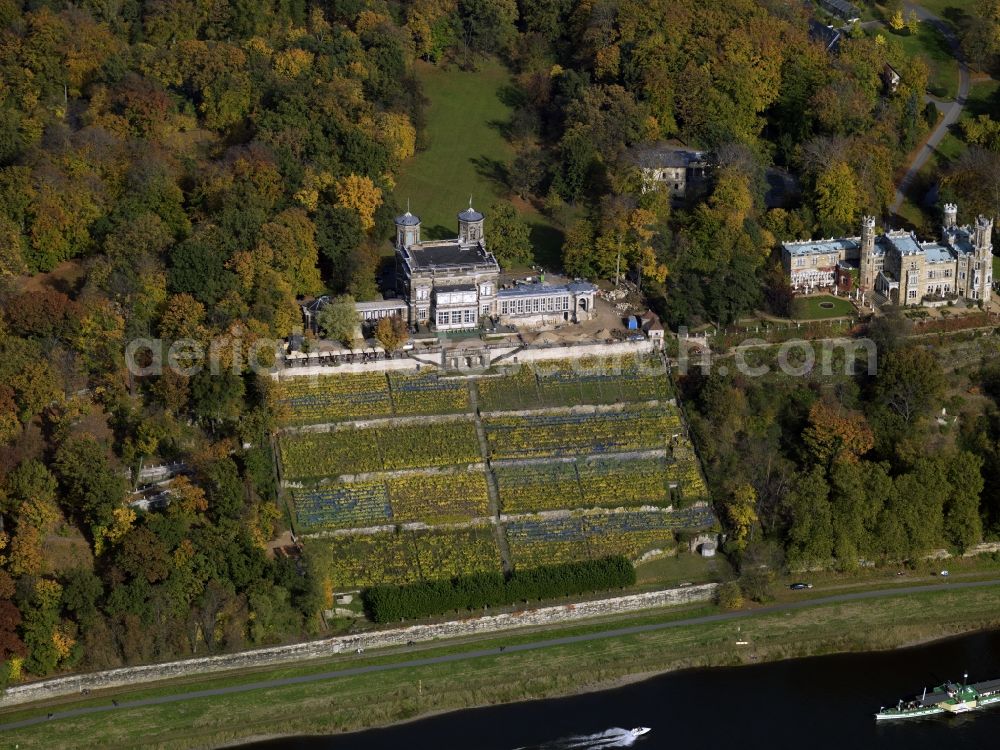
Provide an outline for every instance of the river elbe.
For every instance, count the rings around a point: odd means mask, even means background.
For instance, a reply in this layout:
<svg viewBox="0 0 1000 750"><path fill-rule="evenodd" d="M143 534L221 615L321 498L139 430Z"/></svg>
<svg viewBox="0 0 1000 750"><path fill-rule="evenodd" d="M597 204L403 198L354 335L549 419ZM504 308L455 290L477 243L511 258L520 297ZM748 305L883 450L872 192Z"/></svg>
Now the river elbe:
<svg viewBox="0 0 1000 750"><path fill-rule="evenodd" d="M381 729L323 737L295 737L246 746L303 750L515 750L592 750L632 746L638 750L689 748L805 748L809 750L864 750L872 748L912 750L1000 749L1000 707L979 713L875 725L874 712L950 679L960 681L967 670L971 682L1000 678L1000 632L986 632L891 652L826 656L733 668L702 669L671 673L620 688L574 696L461 711ZM626 730L639 725L653 730L636 740ZM336 681L330 683L331 699L335 699Z"/></svg>

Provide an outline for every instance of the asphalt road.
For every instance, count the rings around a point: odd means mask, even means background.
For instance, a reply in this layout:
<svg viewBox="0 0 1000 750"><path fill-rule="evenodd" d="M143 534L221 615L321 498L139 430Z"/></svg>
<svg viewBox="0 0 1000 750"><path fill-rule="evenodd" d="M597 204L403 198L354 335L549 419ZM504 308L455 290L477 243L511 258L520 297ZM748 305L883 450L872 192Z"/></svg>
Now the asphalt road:
<svg viewBox="0 0 1000 750"><path fill-rule="evenodd" d="M925 96L925 100L934 101L939 110L943 111L944 115L925 143L909 166L899 183L890 210L892 214L897 214L905 199L905 193L915 177L948 132L951 125L957 123L965 105L970 88L970 76L969 69L960 52L958 40L947 23L918 4L906 3L906 11L915 11L922 23L928 23L936 27L948 42L959 65L959 88L956 100L951 103Z"/></svg>
<svg viewBox="0 0 1000 750"><path fill-rule="evenodd" d="M176 694L129 701L125 700L99 705L59 711L20 721L0 724L0 731L8 731L72 717L242 693L250 691L323 681L344 677L460 661L498 655L498 649L490 648L376 665L362 666L300 676L268 680L211 689L188 691ZM532 651L555 646L600 640L687 626L737 620L762 614L799 610L822 605L888 597L907 594L1000 585L1000 579L985 581L944 583L848 593L768 606L750 610L743 610L642 625L629 626L596 632L510 645L504 648L504 653Z"/></svg>

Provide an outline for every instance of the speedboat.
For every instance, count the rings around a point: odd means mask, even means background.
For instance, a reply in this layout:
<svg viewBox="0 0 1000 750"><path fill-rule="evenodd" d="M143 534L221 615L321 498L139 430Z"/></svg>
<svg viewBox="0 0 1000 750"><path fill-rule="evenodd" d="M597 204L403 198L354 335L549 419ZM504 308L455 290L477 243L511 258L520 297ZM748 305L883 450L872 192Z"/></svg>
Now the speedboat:
<svg viewBox="0 0 1000 750"><path fill-rule="evenodd" d="M636 727L630 730L633 737L638 737L648 733L652 730L648 727Z"/></svg>

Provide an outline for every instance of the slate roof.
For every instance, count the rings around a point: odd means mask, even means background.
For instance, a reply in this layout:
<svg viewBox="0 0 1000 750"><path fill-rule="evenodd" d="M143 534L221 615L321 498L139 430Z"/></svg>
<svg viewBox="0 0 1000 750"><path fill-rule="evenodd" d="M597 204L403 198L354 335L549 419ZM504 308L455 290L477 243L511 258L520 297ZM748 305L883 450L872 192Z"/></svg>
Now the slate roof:
<svg viewBox="0 0 1000 750"><path fill-rule="evenodd" d="M395 218L395 224L403 226L413 226L421 224L419 217L407 211L403 214Z"/></svg>
<svg viewBox="0 0 1000 750"><path fill-rule="evenodd" d="M783 247L792 257L814 255L851 250L856 250L860 248L860 238L830 238L832 239L795 241L784 243Z"/></svg>
<svg viewBox="0 0 1000 750"><path fill-rule="evenodd" d="M859 9L851 3L844 0L820 0L820 4L829 11L845 19L850 19L859 18L861 14Z"/></svg>
<svg viewBox="0 0 1000 750"><path fill-rule="evenodd" d="M705 166L707 155L703 152L691 150L685 148L661 144L638 149L635 154L636 163L643 168L686 168L693 165Z"/></svg>
<svg viewBox="0 0 1000 750"><path fill-rule="evenodd" d="M496 265L495 259L478 244L472 245L463 245L458 239L432 242L426 242L410 246L407 250L413 269L430 269L436 267L471 265L483 264Z"/></svg>

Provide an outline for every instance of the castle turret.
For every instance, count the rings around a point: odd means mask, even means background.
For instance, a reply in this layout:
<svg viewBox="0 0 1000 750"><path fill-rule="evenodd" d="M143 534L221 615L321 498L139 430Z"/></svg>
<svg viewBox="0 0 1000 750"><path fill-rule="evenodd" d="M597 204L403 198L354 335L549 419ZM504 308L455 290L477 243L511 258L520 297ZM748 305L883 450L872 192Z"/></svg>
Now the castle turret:
<svg viewBox="0 0 1000 750"><path fill-rule="evenodd" d="M973 244L976 249L977 255L992 255L992 238L993 220L981 215L977 217L974 229Z"/></svg>
<svg viewBox="0 0 1000 750"><path fill-rule="evenodd" d="M865 291L873 291L875 284L875 264L874 259L876 234L875 225L875 218L871 216L864 216L862 222L860 256L860 288Z"/></svg>
<svg viewBox="0 0 1000 750"><path fill-rule="evenodd" d="M957 226L957 214L958 208L956 204L952 203L946 203L943 208L944 228L952 228Z"/></svg>
<svg viewBox="0 0 1000 750"><path fill-rule="evenodd" d="M459 228L459 240L464 244L466 243L471 244L484 240L484 215L476 210L472 207L472 200L470 196L469 207L458 214Z"/></svg>
<svg viewBox="0 0 1000 750"><path fill-rule="evenodd" d="M975 267L973 278L975 286L975 298L983 300L986 305L990 302L992 294L992 265L993 261L992 242L993 219L979 215L974 226L972 239L976 258Z"/></svg>
<svg viewBox="0 0 1000 750"><path fill-rule="evenodd" d="M404 249L420 242L420 229L421 223L420 218L410 213L409 209L402 215L395 218L396 231L396 242L397 248Z"/></svg>

